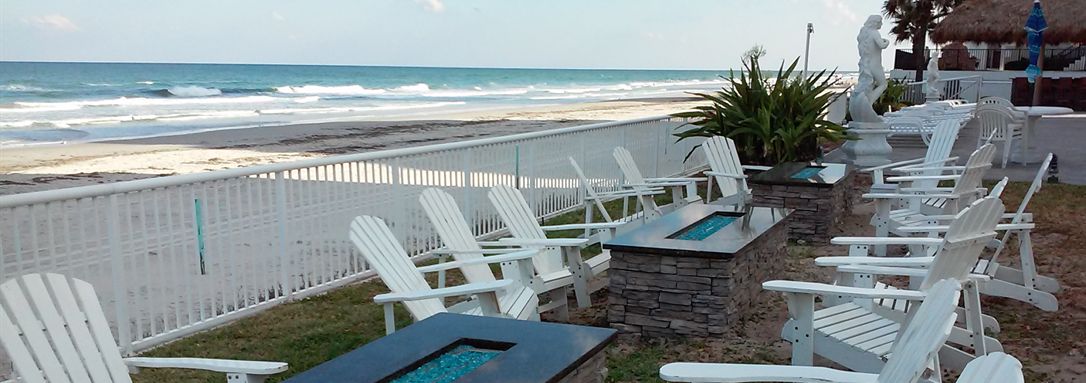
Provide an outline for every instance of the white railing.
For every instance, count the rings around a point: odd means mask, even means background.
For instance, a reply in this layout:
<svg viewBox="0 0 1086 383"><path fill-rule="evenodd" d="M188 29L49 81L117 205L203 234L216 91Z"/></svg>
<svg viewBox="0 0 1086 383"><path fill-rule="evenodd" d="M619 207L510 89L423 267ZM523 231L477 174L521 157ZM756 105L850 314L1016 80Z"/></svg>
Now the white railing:
<svg viewBox="0 0 1086 383"><path fill-rule="evenodd" d="M979 75L974 75L940 79L939 78L938 83L942 84L941 89L940 100L961 99L971 100L974 103L979 101L980 95L984 82L983 77ZM902 100L909 101L917 104L921 104L925 102L926 95L924 89L926 82L922 81L918 82L910 82L906 83L907 88L906 92L902 95Z"/></svg>
<svg viewBox="0 0 1086 383"><path fill-rule="evenodd" d="M574 157L592 179L612 188L621 183L621 174L611 154L613 146L627 146L646 176L665 176L683 173L706 163L698 150L685 164L683 158L702 140L692 139L676 143L672 134L683 122L665 116L589 125L492 138L226 170L5 196L0 197L0 281L30 272L56 272L87 280L95 286L124 351L131 353L254 313L286 301L320 292L373 275L346 238L349 219L364 214L383 217L416 260L440 245L416 199L426 187L444 187L456 197L477 236L500 232L504 226L484 195L490 186L501 184L518 186L540 216L553 215L580 206L582 189L566 157Z"/></svg>

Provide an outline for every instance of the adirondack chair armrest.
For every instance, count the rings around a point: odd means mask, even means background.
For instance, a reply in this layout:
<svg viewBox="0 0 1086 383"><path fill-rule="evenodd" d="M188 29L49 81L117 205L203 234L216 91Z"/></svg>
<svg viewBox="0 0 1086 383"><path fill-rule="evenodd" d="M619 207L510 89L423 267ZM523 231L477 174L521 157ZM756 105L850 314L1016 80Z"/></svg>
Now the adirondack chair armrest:
<svg viewBox="0 0 1086 383"><path fill-rule="evenodd" d="M906 193L911 193L924 194L926 195L936 193L943 193L952 194L954 188L944 187L932 187L928 188L910 187L906 187L899 190Z"/></svg>
<svg viewBox="0 0 1086 383"><path fill-rule="evenodd" d="M664 182L648 182L647 179L645 183L627 183L622 185L623 187L634 188L650 188L667 187L684 186L688 185L693 181L686 181Z"/></svg>
<svg viewBox="0 0 1086 383"><path fill-rule="evenodd" d="M956 180L960 178L960 175L936 175L932 176L900 176L888 177L886 181L900 182L911 181L934 180Z"/></svg>
<svg viewBox="0 0 1086 383"><path fill-rule="evenodd" d="M173 368L203 370L232 374L241 374L267 376L287 371L288 363L277 362L196 358L167 358L135 357L122 359L126 366L133 372L137 372L141 368Z"/></svg>
<svg viewBox="0 0 1086 383"><path fill-rule="evenodd" d="M896 173L910 173L930 171L957 171L964 170L967 168L964 166L940 166L938 167L908 167L895 169L891 169Z"/></svg>
<svg viewBox="0 0 1086 383"><path fill-rule="evenodd" d="M476 250L453 250L445 248L431 250L430 253L434 255L447 255L470 254L504 254L524 250L520 248L488 248Z"/></svg>
<svg viewBox="0 0 1086 383"><path fill-rule="evenodd" d="M865 265L884 266L907 267L915 267L928 266L934 261L934 257L884 257L862 256L829 256L825 257L819 257L815 259L816 266L824 266Z"/></svg>
<svg viewBox="0 0 1086 383"><path fill-rule="evenodd" d="M929 220L938 220L942 221L949 220L953 220L957 217L954 215L925 215L922 219ZM1033 222L1033 217L1032 213L1023 213L1021 221L1018 223L1029 223ZM1017 213L1006 213L1001 216L1001 220L1012 220L1016 217Z"/></svg>
<svg viewBox="0 0 1086 383"><path fill-rule="evenodd" d="M933 246L943 244L943 239L939 238L909 237L833 237L830 242L835 245L920 245Z"/></svg>
<svg viewBox="0 0 1086 383"><path fill-rule="evenodd" d="M926 168L932 165L936 165L945 164L949 162L956 162L960 158L957 156L953 156L945 159L932 161L922 162L918 162L924 160L922 159L911 160L918 163L906 164L905 166L895 167L892 171L910 172L917 170L921 168Z"/></svg>
<svg viewBox="0 0 1086 383"><path fill-rule="evenodd" d="M893 169L911 164L918 163L924 160L921 158L916 159L901 161L879 166L865 168L858 170L861 172L873 172L877 170Z"/></svg>
<svg viewBox="0 0 1086 383"><path fill-rule="evenodd" d="M397 302L410 301L458 296L471 295L498 291L507 287L514 282L513 280L503 279L490 282L480 283L472 283L449 287L435 289L395 293L391 293L381 294L374 297L374 303L381 304Z"/></svg>
<svg viewBox="0 0 1086 383"><path fill-rule="evenodd" d="M728 177L726 178L741 179L746 179L747 177L746 175L742 174L738 174L726 173L710 171L707 171L703 173L711 176Z"/></svg>
<svg viewBox="0 0 1086 383"><path fill-rule="evenodd" d="M664 194L666 191L662 189L642 189L638 190L625 190L602 192L597 192L595 193L600 199L607 198L632 197L647 195ZM585 200L594 200L595 198L591 196L585 196Z"/></svg>
<svg viewBox="0 0 1086 383"><path fill-rule="evenodd" d="M482 264L489 264L525 260L529 260L538 254L539 250L535 249L523 250L518 249L519 251L496 255L482 257L473 259L440 263L433 265L416 268L419 273L426 273L435 272L473 265Z"/></svg>
<svg viewBox="0 0 1086 383"><path fill-rule="evenodd" d="M912 233L941 232L945 232L949 230L949 225L932 225L928 226L910 226L900 227L896 230L903 232ZM997 224L995 230L999 231L1014 230L1032 230L1035 228L1035 224L1031 223L1021 223L1019 224Z"/></svg>
<svg viewBox="0 0 1086 383"><path fill-rule="evenodd" d="M575 230L592 229L598 229L596 230L616 228L624 225L626 222L601 222L599 223L575 224L553 225L540 227L545 231Z"/></svg>
<svg viewBox="0 0 1086 383"><path fill-rule="evenodd" d="M927 294L921 291L898 289L886 289L864 288L834 285L821 283L780 280L771 280L762 283L762 289L781 292L820 295L831 295L856 298L877 299L892 299L923 300Z"/></svg>
<svg viewBox="0 0 1086 383"><path fill-rule="evenodd" d="M874 374L845 371L822 367L779 365L734 364L713 363L669 363L659 369L660 378L667 381L686 382L803 382L818 381L848 383L877 383L878 375Z"/></svg>
<svg viewBox="0 0 1086 383"><path fill-rule="evenodd" d="M868 199L915 199L919 198L923 199L930 198L945 198L952 199L959 198L959 196L954 194L911 194L889 193L867 193L862 195L863 198Z"/></svg>
<svg viewBox="0 0 1086 383"><path fill-rule="evenodd" d="M767 171L773 168L770 166L747 165L741 165L741 169L742 168L746 170L761 171Z"/></svg>
<svg viewBox="0 0 1086 383"><path fill-rule="evenodd" d="M910 267L877 266L875 265L842 265L837 267L837 272L872 274L917 277L924 277L928 274L928 270L920 268Z"/></svg>
<svg viewBox="0 0 1086 383"><path fill-rule="evenodd" d="M506 245L529 246L555 247L572 246L580 246L588 243L589 239L573 238L558 238L536 239L508 238L500 238L499 242Z"/></svg>
<svg viewBox="0 0 1086 383"><path fill-rule="evenodd" d="M680 182L684 183L695 182L702 182L707 181L707 177L661 177L657 178L646 178L645 181L650 183L659 182L665 182L663 183L672 182Z"/></svg>

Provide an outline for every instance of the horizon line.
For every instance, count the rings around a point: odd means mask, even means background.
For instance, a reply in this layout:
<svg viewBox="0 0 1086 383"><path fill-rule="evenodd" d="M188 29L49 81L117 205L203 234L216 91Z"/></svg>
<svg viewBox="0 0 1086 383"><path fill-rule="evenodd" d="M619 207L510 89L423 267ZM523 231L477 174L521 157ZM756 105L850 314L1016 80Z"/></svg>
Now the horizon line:
<svg viewBox="0 0 1086 383"><path fill-rule="evenodd" d="M173 62L151 61L82 61L38 60L0 60L0 63L86 64L157 64L180 65L243 65L266 66L318 66L341 67L384 67L407 68L456 69L496 69L519 70L580 70L641 71L729 71L736 70L735 68L707 69L675 68L603 68L581 67L516 67L494 66L447 66L425 65L397 65L375 64L325 64L303 63L252 63L230 62Z"/></svg>

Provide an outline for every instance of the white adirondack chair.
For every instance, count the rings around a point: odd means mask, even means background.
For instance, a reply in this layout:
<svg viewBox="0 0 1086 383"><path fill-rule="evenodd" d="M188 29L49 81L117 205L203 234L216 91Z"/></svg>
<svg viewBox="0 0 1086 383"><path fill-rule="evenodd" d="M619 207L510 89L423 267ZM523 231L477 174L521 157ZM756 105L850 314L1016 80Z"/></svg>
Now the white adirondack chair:
<svg viewBox="0 0 1086 383"><path fill-rule="evenodd" d="M949 166L914 168L913 170L922 172L931 170L940 172L962 170L960 175L927 175L890 177L886 180L899 182L898 192L894 193L875 192L862 195L864 198L876 200L876 211L870 222L875 227L876 237L886 237L892 233L901 236L912 235L899 230L900 227L921 224L929 224L928 215L954 215L987 192L981 184L984 173L990 168L995 149L993 145L986 145L973 152L964 166ZM932 186L929 182L954 181L954 187L944 187ZM876 247L876 254L883 257L886 253L886 247L881 245ZM905 205L900 209L894 209L895 205ZM919 181L921 185L912 185Z"/></svg>
<svg viewBox="0 0 1086 383"><path fill-rule="evenodd" d="M978 143L978 147L990 142L1003 142L1002 157L1002 167L1005 168L1015 141L1021 138L1024 123L1016 122L1015 117L1011 109L998 105L990 104L983 104L977 107L976 118L979 126Z"/></svg>
<svg viewBox="0 0 1086 383"><path fill-rule="evenodd" d="M529 262L539 251L529 250L469 260L449 262L417 268L383 220L369 216L359 216L350 224L349 237L369 264L373 267L391 292L374 296L374 302L384 306L386 333L390 334L395 331L394 303L399 302L405 306L416 322L438 313L447 312L531 320L538 320L538 299L534 291L509 279L498 280L485 283L471 283L457 286L434 289L429 286L422 274L474 265L507 262L517 262L522 280L530 278L531 268ZM442 299L457 296L475 296L472 300L446 307Z"/></svg>
<svg viewBox="0 0 1086 383"><path fill-rule="evenodd" d="M708 182L706 198L707 202L719 203L726 206L731 205L735 206L737 211L745 211L750 208L753 193L746 182L745 170L756 170L763 171L771 169L766 166L754 166L742 165L734 141L728 137L715 136L708 139L701 145L710 166L710 170L705 172L708 176ZM718 201L709 201L712 195L714 178L716 180L722 196Z"/></svg>
<svg viewBox="0 0 1086 383"><path fill-rule="evenodd" d="M1030 235L1034 227L1031 214L1025 211L1034 194L1040 190L1053 155L1049 154L1040 167L1016 212L1003 215L1003 219L1010 222L997 225L996 231L1005 231L1001 239L988 246L996 248L989 258L979 260L973 273L989 275L991 279L980 284L980 290L982 294L1005 297L1029 303L1045 311L1058 311L1058 301L1053 294L1060 291L1060 284L1056 279L1038 274L1036 267ZM1019 238L1019 254L1022 269L1000 264L999 258L1012 234ZM941 222L948 220L951 216L929 216L929 221L937 225L904 227L898 230L933 236L938 235L948 229ZM998 185L993 190L991 195L999 196ZM1001 185L1007 183L1005 178Z"/></svg>
<svg viewBox="0 0 1086 383"><path fill-rule="evenodd" d="M950 156L960 130L960 125L950 121L941 121L935 129L930 140L924 157L911 160L901 161L885 165L861 169L861 172L871 173L873 181L872 190L888 190L885 174L889 173L893 175L941 175L943 171L937 167L951 166L959 158ZM935 186L939 181L921 182L917 184L922 187Z"/></svg>
<svg viewBox="0 0 1086 383"><path fill-rule="evenodd" d="M535 271L541 275L570 272L574 279L574 291L578 307L587 307L591 306L590 293L604 286L600 283L590 283L594 276L601 274L609 268L610 255L607 251L588 259L582 259L581 248L591 244L588 238L547 238L544 231L575 230L589 229L613 231L623 223L616 222L605 223L540 226L530 207L519 191L509 186L501 185L491 188L488 197L505 223L513 237L499 239L499 243L539 249L543 252L534 259Z"/></svg>
<svg viewBox="0 0 1086 383"><path fill-rule="evenodd" d="M422 192L419 199L426 213L439 235L445 247L432 252L440 256L451 255L456 261L469 262L484 258L484 254L502 254L524 250L523 248L483 249L480 244L494 245L494 243L478 242L473 235L465 218L452 196L442 190L430 187ZM517 263L503 262L501 266L506 279L514 279L517 283L512 286L527 286L537 293L548 296L551 301L537 308L540 313L555 310L559 320L568 320L567 287L573 286L573 275L566 269L534 276L534 270L527 274L526 280L519 280L522 276ZM489 266L482 263L466 263L460 268L468 283L490 283L497 280Z"/></svg>
<svg viewBox="0 0 1086 383"><path fill-rule="evenodd" d="M122 358L92 284L78 279L71 279L59 274L29 274L6 281L0 287L3 299L0 303L0 340L21 382L36 383L131 382L130 371L136 372L141 368L175 368L213 371L226 373L228 382L249 383L263 382L268 376L285 371L289 365L279 362L250 361L192 358L150 358L144 357Z"/></svg>
<svg viewBox="0 0 1086 383"><path fill-rule="evenodd" d="M910 383L917 382L925 376L938 376L938 352L949 336L957 315L955 311L960 298L961 285L956 279L945 279L933 285L912 319L892 346L886 363L877 374L836 370L823 367L709 363L669 363L660 368L660 379L675 382L863 382ZM984 357L999 357L995 354ZM981 363L980 359L973 363Z"/></svg>
<svg viewBox="0 0 1086 383"><path fill-rule="evenodd" d="M695 177L665 178L644 178L637 165L631 153L623 147L614 147L613 155L625 177L624 187L639 190L655 188L667 188L671 189L673 199L672 206L677 207L685 206L686 204L700 201L701 197L697 193L696 183L708 179ZM643 208L647 211L651 209L657 215L667 213L659 208L650 195L641 197Z"/></svg>
<svg viewBox="0 0 1086 383"><path fill-rule="evenodd" d="M837 285L787 281L770 281L763 283L763 288L786 293L790 317L782 331L782 337L793 344L792 361L794 365L811 365L815 353L855 371L878 373L891 350L903 323L908 321L915 307L906 301L922 301L936 281L949 278L959 281L964 287L965 303L963 311L966 328L954 327L945 346L940 350L940 362L949 369L960 371L974 358L1003 349L998 341L985 335L977 284L970 274L987 242L996 236L994 229L1003 212L1003 204L997 197L986 197L959 213L944 238L868 238L840 237L832 239L830 243L850 246L850 254L866 255L868 247L878 244L906 244L932 246L938 249L928 269L897 267L915 262L913 258L879 258L880 264L850 264L855 257L822 257L816 263L820 265L836 265L839 274ZM903 275L923 279L915 291L874 285L878 275ZM814 304L815 295L821 295L826 307L816 310ZM892 300L899 302L892 309L875 300ZM955 346L973 350L968 352Z"/></svg>
<svg viewBox="0 0 1086 383"><path fill-rule="evenodd" d="M608 191L597 191L593 182L589 180L574 158L568 157L570 163L584 188L585 194L583 200L585 211L585 224L593 224L595 211L599 211L605 222L616 222L604 206L604 202L621 198L623 202L623 216L616 221L628 223L620 227L621 230L634 227L633 223L646 220L650 215L642 204L642 197L651 197L665 192L661 189L639 189ZM635 213L630 214L628 201L632 198L635 203ZM585 237L588 238L593 234L590 229L585 229ZM639 208L641 212L636 212Z"/></svg>

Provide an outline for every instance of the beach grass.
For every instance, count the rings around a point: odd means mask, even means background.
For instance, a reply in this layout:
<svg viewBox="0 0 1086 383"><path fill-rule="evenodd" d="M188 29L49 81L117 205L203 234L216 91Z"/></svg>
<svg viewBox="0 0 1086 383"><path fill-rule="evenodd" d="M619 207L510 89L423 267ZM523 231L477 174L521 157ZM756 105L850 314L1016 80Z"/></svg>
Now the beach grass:
<svg viewBox="0 0 1086 383"><path fill-rule="evenodd" d="M1086 366L1082 354L1086 348L1086 258L1079 254L1086 244L1086 186L1047 185L1032 201L1029 211L1034 212L1037 225L1033 238L1040 273L1058 278L1065 288L1057 295L1062 309L1052 313L1044 312L1020 302L985 296L985 311L999 319L1004 332L997 335L1007 352L1023 361L1028 382L1058 381ZM289 370L272 378L269 382L278 382L383 336L384 327L381 307L372 302L373 296L387 291L383 283L376 279L350 285L324 294L277 306L259 314L146 351L143 356L223 358L284 361L290 364ZM734 333L717 340L643 340L622 336L608 350L608 382L636 382L657 381L658 368L666 362L679 361L761 363L788 363L789 345L778 338L779 326L786 314L783 301L775 294L751 311L745 320L735 326ZM824 254L826 249L790 245L784 278L815 280L823 276L813 266L813 257ZM223 374L181 370L147 369L134 376L136 382L223 382ZM597 293L594 307L573 310L571 323L606 327L605 294ZM1004 193L1008 211L1015 209L1029 185L1025 183L1012 183ZM545 220L547 224L583 223L583 211L575 211ZM401 307L397 307L398 327L410 325L410 315ZM866 217L851 216L855 228L866 227ZM613 201L607 204L609 210L621 211L621 202ZM457 273L449 273L450 285L463 280ZM1013 244L1006 254L1017 254L1017 248ZM578 235L581 231L569 231L564 236ZM660 203L667 202L668 196L660 196ZM586 249L586 253L596 253L599 249Z"/></svg>

